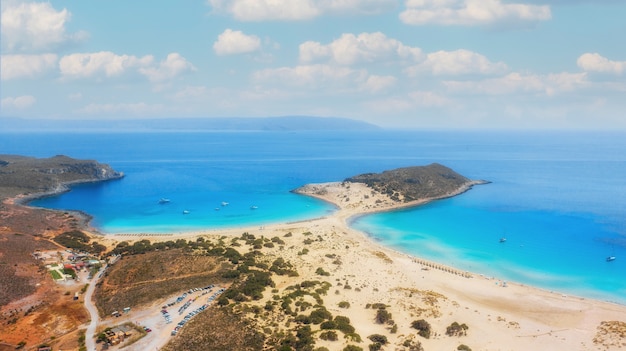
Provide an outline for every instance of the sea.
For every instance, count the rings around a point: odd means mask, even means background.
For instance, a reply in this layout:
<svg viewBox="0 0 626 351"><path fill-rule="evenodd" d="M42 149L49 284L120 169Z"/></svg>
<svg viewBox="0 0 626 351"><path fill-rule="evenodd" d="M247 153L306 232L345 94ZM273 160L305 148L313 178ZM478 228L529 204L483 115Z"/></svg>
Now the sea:
<svg viewBox="0 0 626 351"><path fill-rule="evenodd" d="M75 186L66 194L35 200L30 205L48 208L83 211L93 216L92 225L103 233L182 233L204 229L235 228L304 220L326 216L336 210L331 204L290 192L303 184L336 181L359 174L438 162L470 178L490 181L455 197L436 201L419 207L353 218L349 224L382 245L399 251L503 281L531 285L559 293L626 304L626 132L596 131L418 131L378 130L374 131L279 131L72 133L39 132L0 133L0 154L16 154L37 157L48 157L60 154L107 163L125 174L123 179Z"/></svg>

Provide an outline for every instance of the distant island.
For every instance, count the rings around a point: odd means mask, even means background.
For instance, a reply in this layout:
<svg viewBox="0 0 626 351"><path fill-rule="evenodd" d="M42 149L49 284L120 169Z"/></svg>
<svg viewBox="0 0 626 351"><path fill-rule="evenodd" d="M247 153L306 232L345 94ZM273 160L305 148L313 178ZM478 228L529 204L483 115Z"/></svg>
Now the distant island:
<svg viewBox="0 0 626 351"><path fill-rule="evenodd" d="M125 119L89 120L50 119L36 119L4 118L0 126L0 132L39 131L77 131L127 132L132 131L136 132L209 131L330 131L335 130L340 131L357 131L380 130L381 128L372 124L347 118L303 116L282 116L280 117L232 117L198 118Z"/></svg>

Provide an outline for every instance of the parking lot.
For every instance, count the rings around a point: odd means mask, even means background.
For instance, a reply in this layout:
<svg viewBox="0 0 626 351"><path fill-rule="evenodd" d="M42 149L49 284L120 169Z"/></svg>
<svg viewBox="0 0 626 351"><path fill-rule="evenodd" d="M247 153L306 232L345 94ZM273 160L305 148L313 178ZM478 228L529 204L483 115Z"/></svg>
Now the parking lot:
<svg viewBox="0 0 626 351"><path fill-rule="evenodd" d="M170 338L175 337L194 316L205 311L208 307L214 303L225 288L212 285L209 285L204 287L191 289L181 293L182 294L164 300L146 309L138 311L132 310L118 319L110 320L108 324L113 323L118 324L126 321L130 321L142 326L147 333L145 337L135 343L128 348L130 350L157 350L168 342Z"/></svg>

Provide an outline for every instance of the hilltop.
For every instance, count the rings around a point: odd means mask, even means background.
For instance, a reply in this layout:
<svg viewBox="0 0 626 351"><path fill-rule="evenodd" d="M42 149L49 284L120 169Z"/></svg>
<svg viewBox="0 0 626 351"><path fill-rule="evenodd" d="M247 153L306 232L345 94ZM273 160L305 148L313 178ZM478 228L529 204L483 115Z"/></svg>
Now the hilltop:
<svg viewBox="0 0 626 351"><path fill-rule="evenodd" d="M472 181L449 168L439 164L434 163L426 166L418 166L401 168L385 171L381 173L368 173L348 178L344 181L359 183L363 183L379 193L386 194L391 198L397 201L408 202L420 199L435 198L445 197L449 194L456 193L461 188L471 183Z"/></svg>

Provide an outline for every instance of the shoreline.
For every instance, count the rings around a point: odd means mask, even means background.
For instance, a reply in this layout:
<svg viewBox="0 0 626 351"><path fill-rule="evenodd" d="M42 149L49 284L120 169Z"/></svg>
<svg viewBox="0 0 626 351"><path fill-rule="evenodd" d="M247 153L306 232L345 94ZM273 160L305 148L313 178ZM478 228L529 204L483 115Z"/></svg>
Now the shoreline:
<svg viewBox="0 0 626 351"><path fill-rule="evenodd" d="M370 303L383 303L389 306L395 320L401 327L396 338L416 332L408 327L418 311L425 308L426 317L436 330L441 331L452 322L466 323L470 328L468 335L460 339L443 337L420 339L426 350L454 349L460 342L478 350L499 350L505 345L508 350L547 349L616 350L620 348L600 347L595 341L598 326L603 322L623 320L626 315L626 305L617 302L565 294L535 286L513 282L502 285L503 280L441 264L382 245L365 232L350 227L351 222L361 216L422 205L436 199L428 199L407 203L399 203L382 194L376 194L363 183L343 183L307 184L308 193L301 190L298 194L316 197L334 205L337 209L331 214L318 218L261 225L224 228L209 228L198 231L179 233L102 234L88 227L83 230L103 244L111 247L122 241L132 242L147 239L153 242L204 237L240 237L244 232L261 237L279 237L286 241L284 248L263 249L269 257L282 257L293 264L300 275L297 279L310 280L323 279L315 271L319 265L331 273L333 285L337 285L335 292L324 297L324 303L333 314L345 314L353 321L356 328L365 336L384 331L373 327L370 320L373 312L363 307ZM276 288L284 288L293 284L294 278L276 276ZM455 191L437 199L443 199L463 193L479 183L469 183ZM415 307L427 296L436 297L435 306ZM299 255L305 238L319 238L306 246L310 251L305 255ZM348 301L352 307L348 310L335 307L342 301ZM329 253L341 260L341 265L330 264ZM342 287L348 283L355 288Z"/></svg>
<svg viewBox="0 0 626 351"><path fill-rule="evenodd" d="M124 241L134 242L139 240L164 241L175 239L191 239L205 235L217 235L238 236L245 232L262 234L290 226L296 226L304 224L313 225L321 225L329 218L339 219L346 228L377 247L392 251L398 255L410 257L415 261L423 262L438 269L457 272L474 277L480 277L491 280L504 282L508 285L515 285L540 290L546 293L561 296L566 296L583 300L587 299L626 307L626 301L622 302L609 299L610 293L604 298L590 296L572 291L562 291L557 288L535 285L505 278L499 277L495 274L489 274L471 270L462 269L453 265L441 263L435 260L429 259L410 253L404 252L382 244L369 233L355 229L351 226L355 221L362 217L374 214L403 210L425 205L434 201L446 199L465 193L477 185L489 184L492 182L481 180L472 180L455 191L434 198L422 199L409 202L400 202L389 199L386 195L378 193L367 203L355 207L353 202L344 205L331 196L312 193L311 187L335 188L349 183L351 187L358 187L362 183L334 182L315 184L309 184L291 191L296 194L313 197L323 201L334 207L334 212L326 216L287 222L273 222L268 224L252 225L245 225L238 227L219 227L177 232L153 233L148 232L138 233L117 233L105 234L92 227L88 229L90 234L100 237L104 240L117 242ZM384 206L373 208L371 203L381 199L385 202ZM362 184L364 188L357 191L370 193L371 189ZM369 204L370 208L364 208Z"/></svg>

